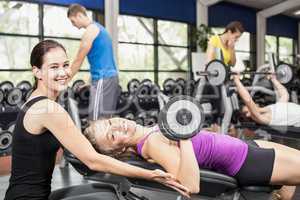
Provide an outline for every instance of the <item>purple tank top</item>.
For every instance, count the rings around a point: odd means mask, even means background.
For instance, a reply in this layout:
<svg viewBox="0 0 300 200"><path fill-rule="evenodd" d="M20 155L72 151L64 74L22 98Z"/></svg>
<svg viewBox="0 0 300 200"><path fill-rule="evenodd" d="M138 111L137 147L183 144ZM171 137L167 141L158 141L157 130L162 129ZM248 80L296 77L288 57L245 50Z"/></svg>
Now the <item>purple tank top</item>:
<svg viewBox="0 0 300 200"><path fill-rule="evenodd" d="M246 158L248 151L248 145L244 142L236 138L230 136L218 134L202 130L196 135L191 139L195 155L200 168L210 169L227 175L234 176L240 169ZM141 139L137 145L137 151L140 156L141 154L143 145L150 134L158 130L156 129L149 133L142 139Z"/></svg>

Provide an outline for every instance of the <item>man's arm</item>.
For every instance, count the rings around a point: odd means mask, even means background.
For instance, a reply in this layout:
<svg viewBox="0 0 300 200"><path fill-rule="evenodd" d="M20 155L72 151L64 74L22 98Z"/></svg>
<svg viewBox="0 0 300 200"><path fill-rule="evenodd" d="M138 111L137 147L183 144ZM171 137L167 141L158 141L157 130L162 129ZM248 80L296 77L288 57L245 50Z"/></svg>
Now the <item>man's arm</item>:
<svg viewBox="0 0 300 200"><path fill-rule="evenodd" d="M90 50L92 46L94 40L98 34L100 30L96 27L98 26L91 24L93 25L88 26L81 40L80 47L74 60L71 66L71 77L73 77L79 70L86 56Z"/></svg>
<svg viewBox="0 0 300 200"><path fill-rule="evenodd" d="M271 76L271 81L273 85L276 95L277 101L280 102L288 102L289 100L289 94L286 88L279 82L275 76Z"/></svg>
<svg viewBox="0 0 300 200"><path fill-rule="evenodd" d="M256 121L260 123L264 123L264 120L262 114L261 116L261 112L260 107L259 107L256 105L248 91L241 82L239 78L239 75L233 75L233 79L235 83L237 90L237 91L245 104L248 108L251 114L256 120Z"/></svg>

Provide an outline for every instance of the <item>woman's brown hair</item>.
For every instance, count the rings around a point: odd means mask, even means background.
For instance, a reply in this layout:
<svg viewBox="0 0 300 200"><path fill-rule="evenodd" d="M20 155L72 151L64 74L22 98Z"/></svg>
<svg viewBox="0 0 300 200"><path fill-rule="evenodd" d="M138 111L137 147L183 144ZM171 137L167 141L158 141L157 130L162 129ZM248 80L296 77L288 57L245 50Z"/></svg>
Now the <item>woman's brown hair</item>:
<svg viewBox="0 0 300 200"><path fill-rule="evenodd" d="M225 28L225 30L223 34L229 31L231 31L233 33L238 32L243 33L245 30L242 23L239 21L233 21L229 23Z"/></svg>

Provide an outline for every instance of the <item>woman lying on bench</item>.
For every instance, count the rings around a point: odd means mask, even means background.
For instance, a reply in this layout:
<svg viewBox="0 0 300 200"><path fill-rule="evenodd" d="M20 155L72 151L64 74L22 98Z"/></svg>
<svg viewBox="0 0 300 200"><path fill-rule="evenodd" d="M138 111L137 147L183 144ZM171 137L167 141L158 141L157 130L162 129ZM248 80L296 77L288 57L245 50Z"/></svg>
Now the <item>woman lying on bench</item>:
<svg viewBox="0 0 300 200"><path fill-rule="evenodd" d="M154 162L160 165L170 173L174 175L177 179L193 193L198 193L200 190L199 186L200 178L199 167L216 171L234 177L240 185L284 185L281 190L281 199L291 199L295 190L295 185L300 184L300 173L299 169L300 163L300 151L288 147L283 145L271 142L256 140L248 143L232 137L202 130L195 136L187 140L181 140L177 142L171 141L162 135L158 126L150 127L145 127L137 124L133 121L120 118L114 118L107 120L95 121L83 132L97 150L104 154L110 155L114 157L129 151L133 152L141 156L149 162Z"/></svg>
<svg viewBox="0 0 300 200"><path fill-rule="evenodd" d="M263 107L258 106L253 100L251 96L245 86L241 83L239 75L234 75L233 78L235 84L237 88L237 91L246 106L243 107L242 112L248 117L249 117L256 122L263 125L276 126L291 126L300 127L300 105L295 103L289 102L289 95L285 87L278 81L274 75L266 77L271 80L276 93L277 99L277 103L273 104Z"/></svg>

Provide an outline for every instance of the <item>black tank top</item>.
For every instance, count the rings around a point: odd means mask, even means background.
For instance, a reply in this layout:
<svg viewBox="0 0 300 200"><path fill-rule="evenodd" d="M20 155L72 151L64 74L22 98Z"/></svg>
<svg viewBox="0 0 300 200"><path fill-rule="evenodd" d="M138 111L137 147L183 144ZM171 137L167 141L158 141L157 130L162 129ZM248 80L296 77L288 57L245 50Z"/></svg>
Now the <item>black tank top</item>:
<svg viewBox="0 0 300 200"><path fill-rule="evenodd" d="M14 200L18 199L27 200L47 200L51 190L51 183L52 175L55 163L56 154L59 148L60 144L59 142L50 131L46 131L39 135L34 135L28 132L24 127L23 121L26 111L35 103L48 97L39 96L32 99L25 104L18 115L15 128L13 135L12 154L12 168L9 186L6 192L5 200Z"/></svg>

